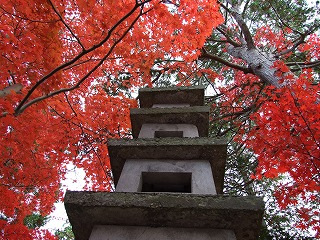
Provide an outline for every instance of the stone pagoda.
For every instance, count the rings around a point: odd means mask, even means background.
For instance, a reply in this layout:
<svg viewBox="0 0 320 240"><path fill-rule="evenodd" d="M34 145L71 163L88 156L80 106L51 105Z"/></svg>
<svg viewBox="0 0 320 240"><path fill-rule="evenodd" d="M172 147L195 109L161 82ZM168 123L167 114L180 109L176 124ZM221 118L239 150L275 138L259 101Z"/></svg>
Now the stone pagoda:
<svg viewBox="0 0 320 240"><path fill-rule="evenodd" d="M140 108L132 109L130 113L131 117L133 139L114 139L107 141L114 181L116 188L115 192L77 192L67 191L65 198L65 206L76 240L103 240L107 239L114 240L141 240L158 239L162 240L177 239L203 240L205 239L256 240L261 226L264 204L261 198L250 196L243 197L222 195L225 169L227 142L223 139L208 138L209 116L209 107L204 106L204 87L175 87L171 88L140 89L139 94Z"/></svg>

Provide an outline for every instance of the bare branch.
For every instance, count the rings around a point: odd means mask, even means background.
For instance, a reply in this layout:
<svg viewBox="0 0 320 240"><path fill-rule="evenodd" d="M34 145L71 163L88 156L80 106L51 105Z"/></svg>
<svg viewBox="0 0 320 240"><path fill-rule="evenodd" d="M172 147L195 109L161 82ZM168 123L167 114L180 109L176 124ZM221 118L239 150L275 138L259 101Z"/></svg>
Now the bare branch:
<svg viewBox="0 0 320 240"><path fill-rule="evenodd" d="M221 63L232 68L243 71L245 73L253 73L251 69L243 66L232 63L220 57L209 53L203 48L202 50L202 54L200 55L199 59L203 59L204 58L213 60Z"/></svg>

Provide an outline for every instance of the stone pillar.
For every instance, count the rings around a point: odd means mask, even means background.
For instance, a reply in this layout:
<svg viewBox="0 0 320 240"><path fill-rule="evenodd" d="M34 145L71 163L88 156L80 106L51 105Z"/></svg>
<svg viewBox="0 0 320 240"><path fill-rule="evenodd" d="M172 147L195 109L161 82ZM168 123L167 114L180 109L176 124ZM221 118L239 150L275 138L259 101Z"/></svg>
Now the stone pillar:
<svg viewBox="0 0 320 240"><path fill-rule="evenodd" d="M262 219L264 205L262 199L253 196L241 197L234 197L222 195L226 156L226 140L209 138L208 134L209 120L209 107L204 106L204 87L176 87L175 88L141 89L139 93L140 108L132 109L130 113L131 117L133 139L126 139L108 140L109 153L116 191L111 193L105 192L67 192L65 198L65 205L76 239L104 240L127 239L213 239L217 240L228 239L233 240L238 239L257 239Z"/></svg>

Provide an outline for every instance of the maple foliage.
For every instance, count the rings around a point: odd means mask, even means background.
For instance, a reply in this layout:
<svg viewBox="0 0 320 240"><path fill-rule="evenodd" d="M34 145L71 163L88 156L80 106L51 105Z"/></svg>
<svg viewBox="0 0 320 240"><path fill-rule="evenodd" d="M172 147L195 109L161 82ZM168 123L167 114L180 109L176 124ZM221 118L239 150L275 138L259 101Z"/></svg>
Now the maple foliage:
<svg viewBox="0 0 320 240"><path fill-rule="evenodd" d="M242 141L257 154L259 160L254 177L255 179L268 178L276 178L282 175L286 176L288 182L284 183L275 190L274 195L277 199L280 209L284 209L289 205L297 205L300 198L307 202L319 202L318 195L320 188L319 182L320 152L319 132L320 120L319 112L320 106L317 102L319 88L311 83L312 78L307 70L303 72L293 83L287 83L286 88L276 89L268 87L265 91L265 96L260 98L257 104L261 104L260 109L249 117L254 121L255 125L247 134L242 135ZM300 212L301 220L297 226L303 229L310 227L319 232L319 210L304 206L300 206Z"/></svg>
<svg viewBox="0 0 320 240"><path fill-rule="evenodd" d="M214 27L223 21L216 1L190 0L178 1L130 0L114 1L78 0L74 1L64 0L34 0L30 1L8 0L0 1L0 49L1 53L0 62L1 89L0 108L1 122L0 197L0 237L7 239L16 237L30 239L44 237L48 240L50 233L28 228L22 222L29 214L36 213L44 216L50 213L55 202L62 198L59 185L65 176L67 167L70 163L86 171L87 189L111 190L111 181L107 150L105 142L108 137L127 137L130 126L129 115L129 108L136 106L136 101L118 91L119 87L132 88L147 85L151 86L150 69L156 59L164 59L167 54L188 61L196 59L202 46Z"/></svg>
<svg viewBox="0 0 320 240"><path fill-rule="evenodd" d="M306 2L273 1L258 3L258 1L223 1L224 16L229 16L229 20L225 20L224 24L220 25L205 45L201 57L200 79L212 86L216 92L216 96L212 98L214 115L211 122L224 122L224 127L220 126L215 134L219 136L229 136L239 144L230 152L247 152L247 148L254 152L252 158L257 160L250 163L254 166L251 175L251 180L245 177L244 188L253 183L267 179L273 179L281 182L273 192L279 211L294 208L300 219L291 224L301 230L312 229L318 238L320 233L320 225L318 205L319 201L320 172L319 131L320 122L319 109L319 50L320 40L316 32L319 28L318 21L308 22L307 15L311 10L303 6ZM262 17L255 12L261 11Z"/></svg>

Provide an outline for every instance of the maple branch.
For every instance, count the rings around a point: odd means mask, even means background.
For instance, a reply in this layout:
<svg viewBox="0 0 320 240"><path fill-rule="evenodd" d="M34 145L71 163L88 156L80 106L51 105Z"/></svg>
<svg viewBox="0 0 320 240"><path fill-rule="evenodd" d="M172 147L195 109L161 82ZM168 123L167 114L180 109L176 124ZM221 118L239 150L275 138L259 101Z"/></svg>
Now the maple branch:
<svg viewBox="0 0 320 240"><path fill-rule="evenodd" d="M77 127L82 128L86 130L95 134L97 134L96 131L93 130L85 127L80 124L76 123L77 122L72 121L61 114L55 109L51 106L48 107L50 107L50 111L52 111L56 114L61 118L63 119L70 124L71 124Z"/></svg>
<svg viewBox="0 0 320 240"><path fill-rule="evenodd" d="M279 57L291 52L293 52L297 47L303 43L305 43L305 38L316 30L316 27L314 27L312 28L307 31L303 33L299 33L300 36L295 40L292 42L295 42L293 46L292 47L281 52L277 54L275 54L275 57Z"/></svg>
<svg viewBox="0 0 320 240"><path fill-rule="evenodd" d="M225 31L220 27L222 26L220 26L216 28L224 37L225 35L225 37L227 41L227 42L236 47L240 47L242 45L240 44L231 38L226 32L227 31Z"/></svg>
<svg viewBox="0 0 320 240"><path fill-rule="evenodd" d="M225 10L229 12L236 21L238 24L243 33L246 43L247 46L250 51L250 49L254 49L256 48L252 37L249 29L242 17L237 8L231 5L232 4L231 1L227 1L231 6L231 8L228 8L220 2L220 4Z"/></svg>
<svg viewBox="0 0 320 240"><path fill-rule="evenodd" d="M230 156L235 155L237 156L240 155L246 150L245 143L243 142L239 144L240 143L238 143L236 148L231 151L233 152L228 152L229 157Z"/></svg>
<svg viewBox="0 0 320 240"><path fill-rule="evenodd" d="M162 75L163 74L161 70L156 70L158 71L154 71L152 72L156 72L159 74L152 80L152 84L153 84L159 80Z"/></svg>
<svg viewBox="0 0 320 240"><path fill-rule="evenodd" d="M307 127L313 139L313 140L316 144L319 149L320 149L320 144L315 137L312 130L311 129L311 128L305 117L303 115L301 109L300 110L298 99L295 97L294 92L293 94L290 90L290 95L291 95L294 101L295 106L297 109L299 113Z"/></svg>
<svg viewBox="0 0 320 240"><path fill-rule="evenodd" d="M14 61L12 60L4 54L2 52L1 56L8 60L9 62L14 63ZM8 71L10 71L9 69Z"/></svg>
<svg viewBox="0 0 320 240"><path fill-rule="evenodd" d="M258 109L260 108L261 104L258 106L254 103L252 103L252 105L248 107L243 109L243 111L235 112L228 114L223 115L222 117L225 118L231 117L231 118L227 120L227 121L232 123L232 125L227 129L226 129L223 131L222 132L220 128L219 134L216 135L220 137L223 136L229 132L235 129L237 129L237 130L230 139L230 143L234 138L235 136L239 134L240 129L244 126L246 121L250 120L250 114L254 112ZM237 126L233 124L232 120L233 121L234 121L238 120L236 119L241 120L242 123L240 127Z"/></svg>
<svg viewBox="0 0 320 240"><path fill-rule="evenodd" d="M79 87L79 85L86 79L81 79L78 84L73 87L61 89L50 93L41 97L36 98L26 103L29 98L36 89L45 81L56 73L75 63L78 60L84 56L102 46L106 42L110 39L112 34L118 26L133 14L138 8L143 7L145 3L146 3L152 0L148 0L141 3L137 4L125 15L109 30L107 36L101 41L97 44L93 45L92 47L81 52L71 60L62 64L43 77L30 89L26 95L18 105L15 110L15 115L19 115L28 107L36 102L40 101L47 98L55 95L59 93L73 90ZM106 56L99 63L96 67L93 68L93 71L89 71L85 76L86 77L90 76L103 62L111 53L110 50ZM123 36L119 39L112 45L112 51L116 45L125 37ZM134 24L142 15L140 11L139 16L134 20ZM126 35L133 26L131 24L130 27L125 33Z"/></svg>
<svg viewBox="0 0 320 240"><path fill-rule="evenodd" d="M226 40L215 39L211 37L209 39L208 37L206 41L209 41L217 43L228 43L228 41Z"/></svg>
<svg viewBox="0 0 320 240"><path fill-rule="evenodd" d="M228 110L228 107L226 113L222 115L220 114L216 117L211 120L213 122L220 120L225 121L232 124L230 127L222 131L222 129L219 129L217 136L222 136L235 129L237 129L236 133L229 139L232 139L237 135L241 128L245 127L245 122L250 121L250 114L257 111L261 106L262 106L263 102L258 103L259 99L263 95L261 94L265 86L265 84L260 84L262 83L258 82L251 84L249 82L245 83L244 83L239 86L235 86L227 91L231 91L240 87L243 91L243 89L248 86L257 85L260 87L259 91L256 95L255 99L250 103L250 105L243 107L238 107L239 110L231 105L232 110ZM234 124L233 121L241 121L242 123L240 127ZM250 94L246 97L248 97L253 94ZM242 100L246 102L246 99ZM227 117L227 120L223 120L226 119ZM220 125L223 126L223 124Z"/></svg>
<svg viewBox="0 0 320 240"><path fill-rule="evenodd" d="M272 4L273 3L269 3L272 9L275 13L279 21L280 21L282 25L290 29L294 32L300 34L298 35L302 35L302 33L297 30L293 29L290 25L283 21L283 20L276 9L274 7Z"/></svg>
<svg viewBox="0 0 320 240"><path fill-rule="evenodd" d="M80 61L65 68L62 70L65 71L73 68L84 64L93 61L91 62L96 62L101 60L101 58L95 58L89 57L91 58L81 61Z"/></svg>
<svg viewBox="0 0 320 240"><path fill-rule="evenodd" d="M245 13L247 10L249 6L249 4L251 0L247 0L243 8L242 14L241 15L243 19L245 17Z"/></svg>
<svg viewBox="0 0 320 240"><path fill-rule="evenodd" d="M218 117L212 119L213 123L215 121L229 117L233 117L233 119L235 119L242 115L246 113L251 112L254 110L256 110L257 106L253 104L253 105L250 106L245 108L241 108L243 109L240 111L227 113L223 115L221 115Z"/></svg>
<svg viewBox="0 0 320 240"><path fill-rule="evenodd" d="M219 0L217 1L220 6L224 9L227 11L225 12L230 12L230 9L225 5L220 1L222 0ZM227 2L227 6L229 4L228 0Z"/></svg>
<svg viewBox="0 0 320 240"><path fill-rule="evenodd" d="M16 84L15 77L14 78L14 73L12 73L9 69L8 72L12 80L13 84Z"/></svg>
<svg viewBox="0 0 320 240"><path fill-rule="evenodd" d="M76 117L77 115L77 114L71 104L65 91L64 94L68 104L75 115Z"/></svg>
<svg viewBox="0 0 320 240"><path fill-rule="evenodd" d="M9 15L11 15L19 19L35 23L54 23L58 21L60 20L43 21L41 20L35 20L31 19L18 15L13 12L12 13L3 8L4 7L0 5L0 9L4 12Z"/></svg>
<svg viewBox="0 0 320 240"><path fill-rule="evenodd" d="M203 48L202 50L202 54L200 55L199 59L201 59L205 58L213 60L223 64L232 68L240 70L247 74L248 73L253 73L253 71L249 68L239 65L232 63L220 57L209 53Z"/></svg>
<svg viewBox="0 0 320 240"><path fill-rule="evenodd" d="M320 66L320 60L317 60L317 61L305 63L303 62L290 62L285 64L288 66L295 66L298 68L292 68L291 71L294 72L299 71L306 68L315 68L319 66Z"/></svg>
<svg viewBox="0 0 320 240"><path fill-rule="evenodd" d="M49 93L49 94L38 97L28 102L23 105L20 104L16 109L15 111L15 115L21 114L24 110L35 103L51 97L56 95L62 93L74 90L78 88L88 77L100 67L103 63L112 53L114 49L122 40L128 33L133 27L135 23L139 20L139 18L145 14L150 11L150 8L147 12L143 12L143 8L142 7L138 16L137 16L129 26L126 31L122 34L118 40L116 40L110 48L107 54L84 76L78 81L78 83L71 87L67 88L63 88Z"/></svg>
<svg viewBox="0 0 320 240"><path fill-rule="evenodd" d="M304 43L305 37L307 36L302 36L304 37L300 36L298 41L296 41L292 47L282 51L283 52L281 52L277 54L275 54L275 57L278 58L281 56L285 55L286 54L294 51L297 47L303 43Z"/></svg>
<svg viewBox="0 0 320 240"><path fill-rule="evenodd" d="M312 67L319 66L320 64L320 60L316 60L318 61L308 62L289 62L285 64L288 66L298 66L296 65L301 66Z"/></svg>
<svg viewBox="0 0 320 240"><path fill-rule="evenodd" d="M96 152L96 147L94 147L91 140L89 139L87 135L82 128L82 124L80 128L82 133L82 134L86 140L89 145L90 145L91 149L94 153L98 159L99 161L99 163L105 175L105 178L103 178L107 181L110 181L110 179L113 183L113 179L111 175L110 174L110 169L106 168L106 170L104 170L105 163L104 165L103 162L102 162L100 154L98 154L97 150ZM97 143L99 142L95 141L93 142ZM113 188L112 190L114 190Z"/></svg>
<svg viewBox="0 0 320 240"><path fill-rule="evenodd" d="M83 135L87 135L84 130L88 131L86 132L91 132L92 134L97 135L97 138L101 138L105 137L107 138L111 136L112 137L116 137L117 135L111 132L106 128L94 130L84 126L80 123L77 123L73 121L72 120L67 118L61 114L55 109L53 107L49 106L51 110L61 118L63 119L70 124L71 124L79 128L81 131ZM119 137L121 136L118 133ZM105 131L105 135L104 133ZM101 139L100 141L102 141ZM79 148L78 150L80 150Z"/></svg>
<svg viewBox="0 0 320 240"><path fill-rule="evenodd" d="M274 55L263 52L258 49L255 45L251 34L249 29L244 20L238 12L236 6L232 8L232 2L229 0L226 1L231 5L230 9L221 3L221 5L225 10L230 12L231 15L236 22L240 29L242 33L240 40L243 44L239 46L235 46L231 44L226 46L228 53L235 58L239 58L245 61L252 72L263 81L272 85L278 88L282 86L279 83L279 78L274 74L275 70L273 67L275 60ZM244 36L244 39L241 38Z"/></svg>
<svg viewBox="0 0 320 240"><path fill-rule="evenodd" d="M82 50L85 50L85 48L78 37L75 35L70 27L64 20L61 15L58 11L56 7L54 5L51 0L48 0L55 13L56 13L63 24L69 31L74 38L76 39L80 46L81 46Z"/></svg>

